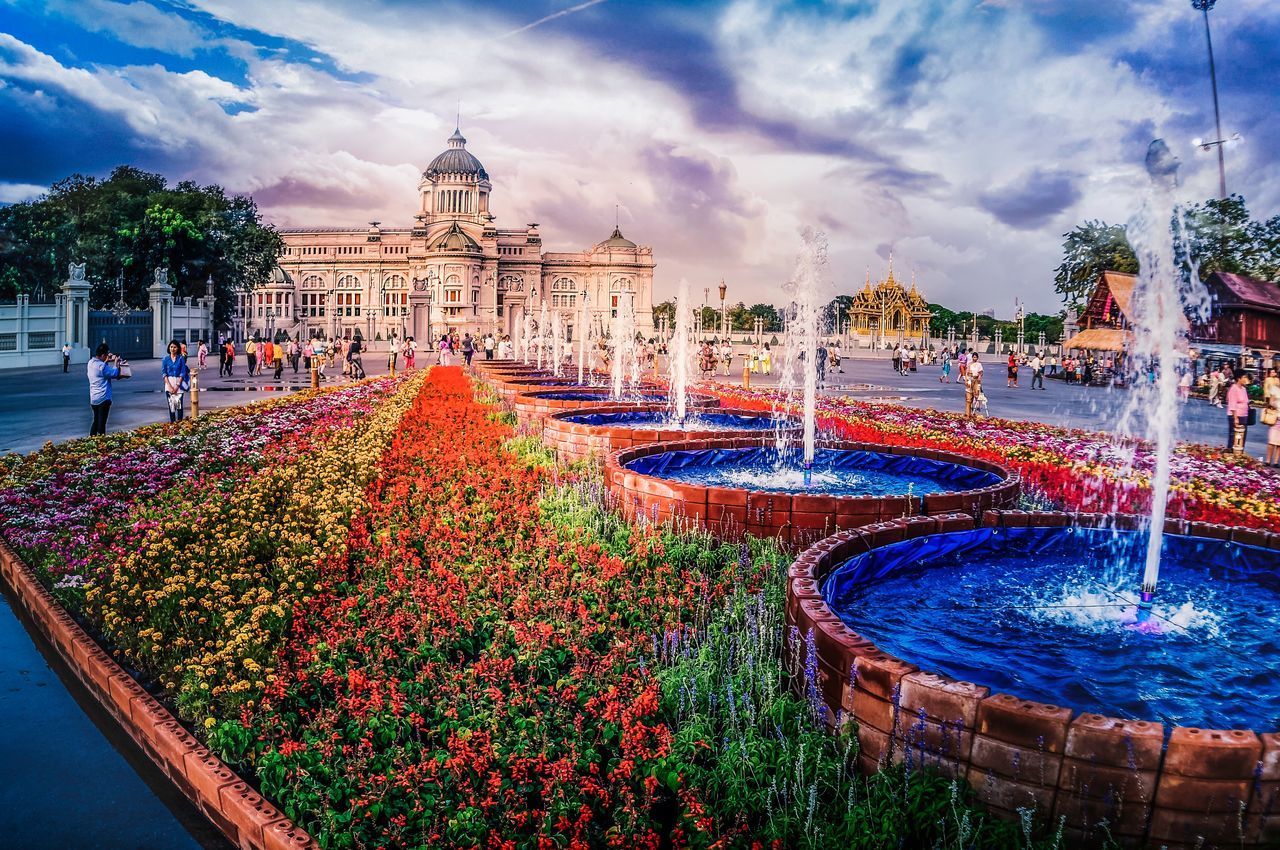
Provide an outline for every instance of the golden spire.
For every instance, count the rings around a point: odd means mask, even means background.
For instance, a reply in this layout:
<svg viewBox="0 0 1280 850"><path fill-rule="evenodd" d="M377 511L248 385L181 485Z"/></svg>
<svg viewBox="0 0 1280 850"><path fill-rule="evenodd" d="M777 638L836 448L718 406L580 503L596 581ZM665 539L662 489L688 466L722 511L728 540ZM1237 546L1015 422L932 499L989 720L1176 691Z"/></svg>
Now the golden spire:
<svg viewBox="0 0 1280 850"><path fill-rule="evenodd" d="M871 295L872 291L869 266L867 266L866 271L866 280L864 288L865 293L869 296Z"/></svg>
<svg viewBox="0 0 1280 850"><path fill-rule="evenodd" d="M888 259L888 275L886 281L888 283L894 283L893 266L893 254L891 250Z"/></svg>
<svg viewBox="0 0 1280 850"><path fill-rule="evenodd" d="M914 269L912 270L911 287L911 294L914 296L918 295L917 291L916 280L916 274Z"/></svg>

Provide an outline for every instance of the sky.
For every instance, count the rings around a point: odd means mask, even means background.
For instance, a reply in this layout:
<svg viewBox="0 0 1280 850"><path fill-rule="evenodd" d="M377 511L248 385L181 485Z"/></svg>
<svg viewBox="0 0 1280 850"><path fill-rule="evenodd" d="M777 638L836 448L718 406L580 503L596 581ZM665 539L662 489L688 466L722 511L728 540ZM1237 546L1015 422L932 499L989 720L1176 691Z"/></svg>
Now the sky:
<svg viewBox="0 0 1280 850"><path fill-rule="evenodd" d="M500 228L540 222L546 251L581 250L608 236L617 219L625 236L655 249L655 301L671 296L680 277L712 292L723 278L731 301L784 303L805 226L823 231L829 241L826 294L849 293L884 275L891 253L897 278L916 281L927 299L956 309L1057 311L1052 282L1064 233L1086 218L1124 223L1137 210L1147 182L1141 164L1149 141L1163 136L1182 161L1180 197L1198 201L1217 194L1217 159L1191 142L1215 138L1203 20L1188 0L851 0L823 3L746 0L535 0L484 2L417 0L45 0L0 0L0 203L36 198L53 182L75 172L104 176L121 163L254 195L267 219L280 227L410 225L419 176L458 123L493 182L492 208ZM1280 1L1222 0L1210 14L1225 135L1242 136L1227 148L1227 189L1244 194L1256 218L1280 213Z"/></svg>

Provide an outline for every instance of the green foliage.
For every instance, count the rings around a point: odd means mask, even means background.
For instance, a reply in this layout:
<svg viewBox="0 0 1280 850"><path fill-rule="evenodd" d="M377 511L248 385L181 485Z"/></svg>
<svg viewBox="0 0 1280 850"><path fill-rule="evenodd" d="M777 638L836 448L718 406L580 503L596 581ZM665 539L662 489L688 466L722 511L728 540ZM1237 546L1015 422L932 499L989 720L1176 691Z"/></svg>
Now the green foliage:
<svg viewBox="0 0 1280 850"><path fill-rule="evenodd" d="M95 308L118 298L117 276L123 276L126 300L134 306L144 306L155 268L166 268L177 297L203 297L208 277L214 279L218 300L216 320L222 322L229 312L233 295L267 279L284 244L272 226L263 223L252 197L226 195L221 187L185 181L169 188L164 177L121 165L105 181L77 174L56 183L42 199L0 208L0 298L43 285L53 291L65 280L68 262L86 262L86 277L95 284L90 297Z"/></svg>
<svg viewBox="0 0 1280 850"><path fill-rule="evenodd" d="M1200 278L1204 279L1215 272L1240 273L1267 280L1280 279L1280 214L1262 222L1252 219L1243 196L1232 195L1226 199L1211 199L1185 208L1171 221L1177 261L1185 265L1189 253L1198 266ZM1063 260L1056 270L1055 289L1068 307L1079 309L1084 305L1104 270L1137 273L1139 265L1122 227L1095 220L1082 223L1064 236Z"/></svg>
<svg viewBox="0 0 1280 850"><path fill-rule="evenodd" d="M954 328L958 345L970 336L974 314L968 311L954 311L937 304L928 304L933 314L930 324L931 335L945 339L948 327ZM1054 315L1027 313L1023 322L1026 345L1036 345L1041 331L1045 333L1047 344L1062 341L1065 316L1061 313ZM995 337L997 329L1002 329L1004 342L1011 345L1017 340L1018 322L1000 320L984 315L979 315L976 320L980 336L989 339Z"/></svg>
<svg viewBox="0 0 1280 850"><path fill-rule="evenodd" d="M1069 309L1082 310L1103 271L1109 270L1131 273L1138 272L1138 262L1122 225L1112 225L1097 219L1080 224L1064 236L1063 259L1055 273L1055 288Z"/></svg>

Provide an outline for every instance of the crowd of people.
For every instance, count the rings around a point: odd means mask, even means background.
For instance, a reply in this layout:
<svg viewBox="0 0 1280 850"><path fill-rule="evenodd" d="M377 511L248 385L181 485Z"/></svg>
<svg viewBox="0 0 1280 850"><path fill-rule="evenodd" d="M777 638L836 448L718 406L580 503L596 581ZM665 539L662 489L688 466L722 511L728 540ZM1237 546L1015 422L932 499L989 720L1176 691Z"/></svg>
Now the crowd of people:
<svg viewBox="0 0 1280 850"><path fill-rule="evenodd" d="M1253 407L1250 396L1251 374L1226 362L1218 362L1195 379L1190 368L1181 368L1178 387L1181 400L1189 401L1193 384L1199 382L1212 406L1225 408L1228 418L1227 449L1242 452L1248 428L1259 421L1268 427L1265 465L1280 466L1280 379L1275 368L1269 369L1260 387L1261 411ZM249 339L242 347L247 375L254 378L270 368L274 380L280 380L285 370L317 372L319 380L327 380L327 371L341 364L341 375L354 381L365 377L363 354L367 349L361 337L299 340ZM939 382L963 384L965 396L964 414L969 420L989 413L988 400L983 390L984 365L977 351L952 346L939 348L900 344L892 350L892 367L899 376L915 372L924 364L939 363ZM1031 390L1044 390L1044 378L1061 376L1066 384L1120 383L1119 363L1113 355L1058 356L1034 351L1006 355L1006 388L1018 388L1025 369ZM488 333L482 336L452 331L442 335L429 347L439 365L451 365L458 359L468 367L478 355L487 360L513 358L516 354L511 336ZM90 435L105 434L112 398L112 382L131 376L131 367L101 344L87 366L92 421ZM181 421L192 376L186 343L172 340L161 363L161 375L170 421ZM703 376L731 375L736 355L730 341L711 340L700 343L696 359ZM843 371L839 345L823 341L812 354L819 388L825 388L828 371ZM753 374L773 374L773 352L769 342L754 343L744 355L743 369ZM388 346L388 369L417 367L418 343L410 336ZM239 352L233 340L218 340L219 377L234 376ZM641 367L656 371L661 345L655 341L637 341ZM196 350L198 369L204 369L211 354L207 341L201 340ZM606 371L610 365L612 350L602 338L596 353ZM63 370L68 370L69 350L63 350ZM1154 367L1146 377L1155 382ZM801 352L800 360L806 363L808 352Z"/></svg>

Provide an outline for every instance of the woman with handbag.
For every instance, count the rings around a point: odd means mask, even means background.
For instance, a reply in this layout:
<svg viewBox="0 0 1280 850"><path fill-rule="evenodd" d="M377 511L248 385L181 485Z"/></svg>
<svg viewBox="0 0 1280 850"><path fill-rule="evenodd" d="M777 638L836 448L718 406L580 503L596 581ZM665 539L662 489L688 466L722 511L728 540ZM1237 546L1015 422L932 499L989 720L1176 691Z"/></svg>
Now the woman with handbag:
<svg viewBox="0 0 1280 850"><path fill-rule="evenodd" d="M190 385L190 371L186 357L182 355L180 343L173 339L168 346L168 351L161 364L162 377L169 412L170 422L177 422L183 419L185 394Z"/></svg>
<svg viewBox="0 0 1280 850"><path fill-rule="evenodd" d="M1261 415L1263 424L1269 425L1267 436L1267 449L1264 462L1269 466L1274 467L1280 466L1280 380L1275 369L1268 369L1268 374L1264 384L1264 397L1266 405Z"/></svg>

